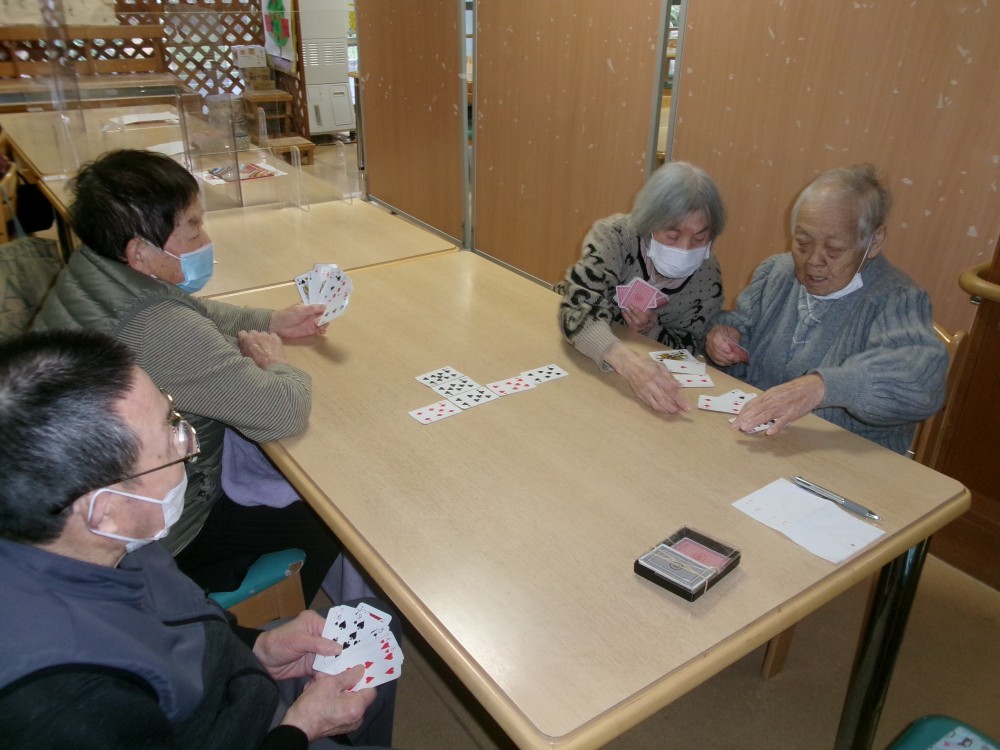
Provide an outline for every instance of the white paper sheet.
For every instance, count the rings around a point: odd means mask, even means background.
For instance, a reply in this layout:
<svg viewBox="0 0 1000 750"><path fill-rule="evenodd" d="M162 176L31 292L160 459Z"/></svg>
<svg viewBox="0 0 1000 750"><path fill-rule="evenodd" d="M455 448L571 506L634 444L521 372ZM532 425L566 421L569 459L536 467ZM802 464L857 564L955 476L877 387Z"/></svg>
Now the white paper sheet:
<svg viewBox="0 0 1000 750"><path fill-rule="evenodd" d="M181 141L174 141L165 143L153 145L148 147L149 151L157 152L169 156L176 156L185 153L185 144Z"/></svg>
<svg viewBox="0 0 1000 750"><path fill-rule="evenodd" d="M833 563L839 563L870 544L885 532L841 509L838 505L818 497L784 479L779 479L733 503L734 507L783 534L811 552Z"/></svg>

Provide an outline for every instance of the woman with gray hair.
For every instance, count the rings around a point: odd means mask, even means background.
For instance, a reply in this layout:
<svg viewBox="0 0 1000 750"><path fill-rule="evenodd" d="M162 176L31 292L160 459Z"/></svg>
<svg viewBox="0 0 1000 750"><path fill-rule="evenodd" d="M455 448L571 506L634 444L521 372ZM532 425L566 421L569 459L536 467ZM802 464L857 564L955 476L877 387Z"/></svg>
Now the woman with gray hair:
<svg viewBox="0 0 1000 750"><path fill-rule="evenodd" d="M792 252L769 257L755 271L749 286L739 295L735 310L715 315L705 343L710 359L765 393L747 403L731 426L747 432L767 424L766 435L776 435L793 421L811 412L901 454L907 451L917 424L939 410L944 394L948 354L934 334L929 297L883 256L891 198L869 163L823 172L802 191L793 206L791 220Z"/></svg>
<svg viewBox="0 0 1000 750"><path fill-rule="evenodd" d="M554 289L563 296L560 308L561 327L567 340L580 352L592 358L602 370L622 374L640 401L658 412L675 413L691 409L680 393L680 386L665 368L624 346L614 334L611 323L623 324L671 349L687 348L693 353L702 349L706 322L722 306L723 292L720 268L711 248L714 240L723 230L726 214L717 186L703 170L684 162L670 162L654 172L636 196L631 214L617 214L595 222L584 241L582 259L568 269L564 278ZM656 289L655 306L648 308L617 299L616 287L627 285L636 278Z"/></svg>

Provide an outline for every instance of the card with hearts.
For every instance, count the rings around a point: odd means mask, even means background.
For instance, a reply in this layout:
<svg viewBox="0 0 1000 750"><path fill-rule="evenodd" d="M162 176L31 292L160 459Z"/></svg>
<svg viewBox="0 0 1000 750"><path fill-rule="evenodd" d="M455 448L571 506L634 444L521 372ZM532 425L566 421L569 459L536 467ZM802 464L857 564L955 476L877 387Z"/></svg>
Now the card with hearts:
<svg viewBox="0 0 1000 750"><path fill-rule="evenodd" d="M410 411L409 415L422 424L428 424L436 422L461 412L461 408L447 399L444 399L432 404Z"/></svg>
<svg viewBox="0 0 1000 750"><path fill-rule="evenodd" d="M711 377L706 374L701 375L672 372L671 376L680 383L682 387L715 387Z"/></svg>
<svg viewBox="0 0 1000 750"><path fill-rule="evenodd" d="M698 409L734 414L739 414L746 402L756 397L757 394L744 392L739 389L735 389L719 396L699 396L698 403Z"/></svg>
<svg viewBox="0 0 1000 750"><path fill-rule="evenodd" d="M362 603L356 608L345 605L334 606L329 610L322 636L339 643L343 649L338 656L315 656L313 669L331 674L338 674L354 666L364 666L365 672L362 678L351 690L355 691L367 688L372 688L398 678L404 661L402 651L388 625L392 617L386 613Z"/></svg>
<svg viewBox="0 0 1000 750"><path fill-rule="evenodd" d="M513 377L487 384L488 388L500 396L504 396L522 392L536 387L534 383L519 375Z"/></svg>

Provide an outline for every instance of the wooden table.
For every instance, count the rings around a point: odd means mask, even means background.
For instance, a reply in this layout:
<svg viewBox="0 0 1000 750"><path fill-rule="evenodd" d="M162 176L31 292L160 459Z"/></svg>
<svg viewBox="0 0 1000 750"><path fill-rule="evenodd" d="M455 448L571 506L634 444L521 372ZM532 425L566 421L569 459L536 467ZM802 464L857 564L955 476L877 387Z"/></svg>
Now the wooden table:
<svg viewBox="0 0 1000 750"><path fill-rule="evenodd" d="M620 378L603 373L560 340L556 323L557 295L473 254L465 252L358 271L351 306L324 337L288 344L291 360L313 374L313 415L305 434L267 447L268 452L397 606L521 748L592 748L601 746L883 566L883 586L845 705L836 747L867 747L871 743L893 662L929 535L968 508L969 494L960 484L810 415L774 439L733 433L724 415L696 410L683 416L657 416L638 404ZM790 473L800 474L867 504L883 516L884 537L842 565L828 563L730 506L732 502ZM741 549L742 564L702 598L690 604L632 573L634 559L685 524L693 526ZM448 364L484 384L548 363L560 364L569 376L426 426L415 422L407 412L439 399L414 376ZM235 303L279 307L296 300L289 284L225 298ZM717 395L738 382L714 371ZM629 345L647 351L658 347L636 336Z"/></svg>
<svg viewBox="0 0 1000 750"><path fill-rule="evenodd" d="M215 244L216 267L213 277L198 296L209 296L289 281L319 262L335 263L347 271L409 258L458 251L453 244L368 202L356 200L352 202L335 201L314 205L308 212L295 207L260 206L211 212L206 215L205 227Z"/></svg>

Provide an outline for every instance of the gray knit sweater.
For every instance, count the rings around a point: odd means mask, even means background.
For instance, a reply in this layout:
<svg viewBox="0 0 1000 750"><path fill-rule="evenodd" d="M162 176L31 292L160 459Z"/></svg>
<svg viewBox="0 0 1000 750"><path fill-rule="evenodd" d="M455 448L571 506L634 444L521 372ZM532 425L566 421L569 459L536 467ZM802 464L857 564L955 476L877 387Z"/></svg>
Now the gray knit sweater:
<svg viewBox="0 0 1000 750"><path fill-rule="evenodd" d="M648 267L643 251L648 244L648 238L639 237L632 228L627 215L617 214L596 222L586 237L581 260L568 269L564 278L554 289L563 296L560 308L560 321L564 336L578 351L591 358L604 370L610 369L603 361L607 353L618 340L611 328L611 323L625 324L620 309L614 301L615 287L626 284L636 276L649 282L653 269ZM707 318L721 309L723 298L722 278L718 263L713 253L680 288L661 290L669 296L670 303L658 309L657 321L646 335L668 348L687 348L693 352L702 350Z"/></svg>
<svg viewBox="0 0 1000 750"><path fill-rule="evenodd" d="M808 297L796 279L790 253L770 257L757 268L749 286L739 295L735 310L718 313L709 324L737 327L750 356L750 366L739 364L726 370L762 391L808 373L818 372L825 382L825 397L815 414L899 453L905 453L912 440L916 424L935 413L942 406L948 362L946 349L934 334L929 297L882 256L875 257L862 272L863 288L838 300L821 301Z"/></svg>

